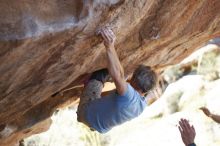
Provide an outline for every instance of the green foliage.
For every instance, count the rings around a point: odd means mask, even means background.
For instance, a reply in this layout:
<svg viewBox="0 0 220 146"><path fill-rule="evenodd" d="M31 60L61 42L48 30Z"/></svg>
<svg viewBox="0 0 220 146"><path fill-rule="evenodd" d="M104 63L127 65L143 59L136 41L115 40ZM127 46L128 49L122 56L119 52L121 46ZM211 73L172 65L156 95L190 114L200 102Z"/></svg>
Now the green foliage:
<svg viewBox="0 0 220 146"><path fill-rule="evenodd" d="M220 62L219 64L220 56L220 51L216 50L214 51L207 52L202 55L202 59L199 63L199 65L197 69L197 73L201 75L205 75L207 79L212 80L218 79L219 78L219 74Z"/></svg>
<svg viewBox="0 0 220 146"><path fill-rule="evenodd" d="M81 124L80 125L80 130L82 131L80 139L85 143L85 146L102 146L101 137L101 136L98 132L94 132L89 129L88 127Z"/></svg>

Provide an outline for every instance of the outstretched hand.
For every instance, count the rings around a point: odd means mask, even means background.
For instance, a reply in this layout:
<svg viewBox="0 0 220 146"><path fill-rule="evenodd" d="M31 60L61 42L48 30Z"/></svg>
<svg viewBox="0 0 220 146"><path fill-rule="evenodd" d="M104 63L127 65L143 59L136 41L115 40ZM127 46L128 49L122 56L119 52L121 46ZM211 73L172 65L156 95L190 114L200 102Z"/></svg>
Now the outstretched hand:
<svg viewBox="0 0 220 146"><path fill-rule="evenodd" d="M102 38L103 38L105 47L108 48L114 47L114 42L115 44L116 37L113 31L108 27L105 27L101 28L99 31L98 29L98 34L101 34Z"/></svg>
<svg viewBox="0 0 220 146"><path fill-rule="evenodd" d="M210 110L205 107L201 107L200 110L202 110L205 115L209 117L210 117L211 113L212 112L208 111Z"/></svg>
<svg viewBox="0 0 220 146"><path fill-rule="evenodd" d="M190 126L189 122L187 122L189 121L185 119L181 119L179 122L179 126L178 126L181 136L183 143L187 146L190 144L194 143L194 141L196 133L194 127L195 126Z"/></svg>

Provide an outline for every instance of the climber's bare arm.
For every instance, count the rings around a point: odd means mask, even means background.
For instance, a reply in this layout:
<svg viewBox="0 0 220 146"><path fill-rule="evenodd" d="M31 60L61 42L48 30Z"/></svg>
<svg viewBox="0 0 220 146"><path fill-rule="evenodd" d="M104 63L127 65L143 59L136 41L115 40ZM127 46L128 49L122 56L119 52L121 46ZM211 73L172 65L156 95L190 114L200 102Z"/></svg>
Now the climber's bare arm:
<svg viewBox="0 0 220 146"><path fill-rule="evenodd" d="M108 70L116 86L116 91L117 89L118 94L123 95L126 91L127 87L126 82L124 76L124 71L122 67L115 49L114 44L116 38L112 30L106 27L100 30L100 32L104 40L104 44L106 48L107 61L108 65L107 63Z"/></svg>
<svg viewBox="0 0 220 146"><path fill-rule="evenodd" d="M220 115L216 115L211 113L212 112L208 111L210 110L205 107L201 107L203 108L199 108L204 112L204 114L214 120L215 122L220 123Z"/></svg>

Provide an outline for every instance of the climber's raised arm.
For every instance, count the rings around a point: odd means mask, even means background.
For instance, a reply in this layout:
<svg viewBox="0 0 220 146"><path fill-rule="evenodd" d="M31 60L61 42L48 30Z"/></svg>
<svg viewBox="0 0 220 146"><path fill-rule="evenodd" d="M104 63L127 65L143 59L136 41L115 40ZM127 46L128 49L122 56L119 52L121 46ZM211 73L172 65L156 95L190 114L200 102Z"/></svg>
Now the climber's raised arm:
<svg viewBox="0 0 220 146"><path fill-rule="evenodd" d="M124 71L122 66L120 62L117 54L115 48L114 44L116 39L116 37L111 29L107 27L105 27L100 30L100 34L101 34L104 40L104 44L106 48L107 62L108 63L107 66L109 73L111 76L116 86L116 87L118 94L123 95L126 91L127 87L126 82L124 76Z"/></svg>

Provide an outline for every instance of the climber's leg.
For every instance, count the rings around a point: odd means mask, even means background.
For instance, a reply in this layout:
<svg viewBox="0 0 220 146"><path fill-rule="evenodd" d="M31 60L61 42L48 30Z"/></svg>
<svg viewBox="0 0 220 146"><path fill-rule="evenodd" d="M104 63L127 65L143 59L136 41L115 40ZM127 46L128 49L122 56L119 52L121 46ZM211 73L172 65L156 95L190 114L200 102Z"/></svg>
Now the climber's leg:
<svg viewBox="0 0 220 146"><path fill-rule="evenodd" d="M90 80L84 88L82 94L80 98L80 101L79 106L86 104L93 100L100 98L101 98L101 93L103 86L103 84L101 82L94 79L92 80Z"/></svg>
<svg viewBox="0 0 220 146"><path fill-rule="evenodd" d="M91 102L96 99L101 98L101 94L104 84L109 77L107 69L103 69L98 71L97 71L92 74L88 82L89 83L85 83L85 86L82 94L80 98L80 101L77 112L77 119L79 122L83 122L84 124L89 125L86 123L85 116L85 111L88 103Z"/></svg>
<svg viewBox="0 0 220 146"><path fill-rule="evenodd" d="M81 100L80 104L84 104L89 102L90 101L100 98L101 98L101 93L102 89L104 86L104 84L110 77L108 73L108 70L106 69L103 69L96 71L94 73L93 72L89 79L87 83L84 83L84 88L83 93L80 99Z"/></svg>

